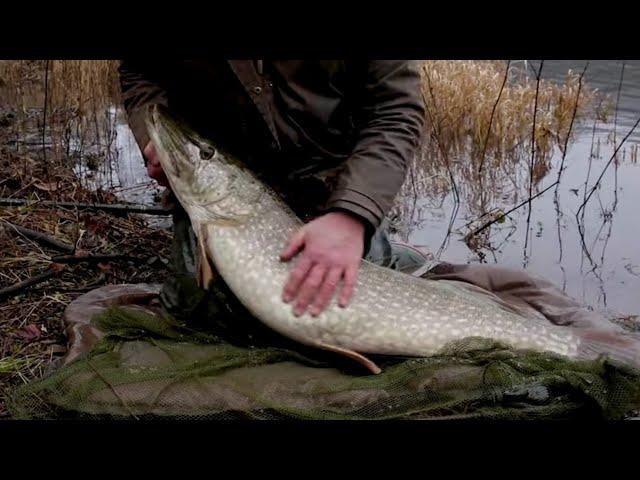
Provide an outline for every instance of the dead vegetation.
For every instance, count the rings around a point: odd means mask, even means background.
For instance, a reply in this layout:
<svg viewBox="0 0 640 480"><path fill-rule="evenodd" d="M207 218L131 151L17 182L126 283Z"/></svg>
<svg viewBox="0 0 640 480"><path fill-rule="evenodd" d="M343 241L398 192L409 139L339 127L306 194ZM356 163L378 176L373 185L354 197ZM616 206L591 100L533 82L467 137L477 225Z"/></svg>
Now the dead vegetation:
<svg viewBox="0 0 640 480"><path fill-rule="evenodd" d="M440 203L453 192L455 204L464 203L476 218L499 213L496 208L506 197L513 206L520 203L527 183L540 190L546 187L540 184L552 167L551 162L552 154L570 145L578 127L587 120L605 122L612 112L611 100L580 80L580 72L568 72L563 84L535 78L522 62L490 61L424 61L422 68L422 88L427 114L427 125L420 154L416 157L395 209L397 218L412 219L416 225L398 225L403 232L421 223L421 209L408 199L427 196Z"/></svg>

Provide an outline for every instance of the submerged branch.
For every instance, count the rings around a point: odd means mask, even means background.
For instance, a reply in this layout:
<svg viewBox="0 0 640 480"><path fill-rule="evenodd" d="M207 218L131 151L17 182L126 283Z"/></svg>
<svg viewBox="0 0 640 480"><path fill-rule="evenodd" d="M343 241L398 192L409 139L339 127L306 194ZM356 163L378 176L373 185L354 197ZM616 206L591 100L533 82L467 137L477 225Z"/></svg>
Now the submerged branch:
<svg viewBox="0 0 640 480"><path fill-rule="evenodd" d="M504 213L498 216L467 235L469 237L474 236L478 234L493 224L500 221L507 216L516 210L525 205L531 203L531 201L543 194L547 191L556 186L558 182L557 181L547 187L531 197L525 200L516 206Z"/></svg>

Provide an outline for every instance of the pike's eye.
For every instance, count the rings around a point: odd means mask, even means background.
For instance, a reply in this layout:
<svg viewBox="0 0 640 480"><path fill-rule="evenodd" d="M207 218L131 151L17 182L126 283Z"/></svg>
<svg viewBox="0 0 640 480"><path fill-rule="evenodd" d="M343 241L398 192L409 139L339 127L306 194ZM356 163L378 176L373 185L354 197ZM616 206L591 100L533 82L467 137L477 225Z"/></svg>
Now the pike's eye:
<svg viewBox="0 0 640 480"><path fill-rule="evenodd" d="M216 153L216 151L213 147L209 146L202 146L200 149L200 158L204 160L208 160L214 157Z"/></svg>

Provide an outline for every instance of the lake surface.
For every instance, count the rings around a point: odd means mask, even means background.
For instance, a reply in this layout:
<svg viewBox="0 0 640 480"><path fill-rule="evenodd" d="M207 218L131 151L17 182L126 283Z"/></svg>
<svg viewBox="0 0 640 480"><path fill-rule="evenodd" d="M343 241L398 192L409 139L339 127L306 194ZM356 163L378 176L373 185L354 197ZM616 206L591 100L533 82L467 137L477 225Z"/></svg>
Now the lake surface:
<svg viewBox="0 0 640 480"><path fill-rule="evenodd" d="M452 193L443 198L423 198L419 202L423 207L421 224L408 235L411 243L421 245L438 254L439 259L455 263L495 263L516 268L522 268L553 281L569 295L594 308L640 314L640 167L633 158L631 147L640 143L640 128L635 130L618 152L618 166L614 162L608 167L600 185L584 208L584 220L575 217L584 199L586 178L588 193L614 152L613 135L615 130L617 146L640 117L640 61L590 61L584 80L591 86L610 95L614 103L618 101L617 116L612 114L610 123L594 125L594 121L587 121L576 131L577 137L569 147L556 201L555 187L533 200L527 240L527 205L510 214L504 223L492 225L489 235L491 247L472 250L463 240L463 234L454 232L478 216L463 201L459 203L452 233L448 235L450 221L456 206ZM579 73L583 70L586 61L544 61L542 78L563 81L569 68ZM551 163L551 168L540 182L536 192L556 181L561 155L555 153ZM499 206L505 211L518 204L513 201L516 195L508 195ZM538 69L539 60L529 61L528 70ZM464 179L457 179L461 190L465 190ZM522 190L516 198L527 198L527 192Z"/></svg>

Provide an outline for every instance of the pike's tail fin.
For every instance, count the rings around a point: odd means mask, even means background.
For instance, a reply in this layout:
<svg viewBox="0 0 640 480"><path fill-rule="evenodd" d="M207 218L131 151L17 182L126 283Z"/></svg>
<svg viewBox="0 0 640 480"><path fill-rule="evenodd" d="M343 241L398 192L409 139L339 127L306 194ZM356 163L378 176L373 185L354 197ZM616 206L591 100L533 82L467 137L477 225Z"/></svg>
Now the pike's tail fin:
<svg viewBox="0 0 640 480"><path fill-rule="evenodd" d="M581 340L578 354L580 358L587 359L595 359L601 357L606 357L613 363L622 364L640 370L640 340L632 335L627 335L611 331L591 329L577 330L577 333Z"/></svg>

